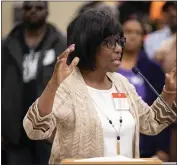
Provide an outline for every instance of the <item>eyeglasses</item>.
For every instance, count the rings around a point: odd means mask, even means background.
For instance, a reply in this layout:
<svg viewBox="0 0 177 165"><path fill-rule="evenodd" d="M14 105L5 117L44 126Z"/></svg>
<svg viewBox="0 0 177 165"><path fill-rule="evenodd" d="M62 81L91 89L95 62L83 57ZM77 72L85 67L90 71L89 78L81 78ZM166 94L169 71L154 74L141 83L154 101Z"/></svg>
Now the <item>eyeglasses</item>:
<svg viewBox="0 0 177 165"><path fill-rule="evenodd" d="M25 5L24 8L25 11L29 11L33 8L34 8L39 11L41 11L46 7L39 5Z"/></svg>
<svg viewBox="0 0 177 165"><path fill-rule="evenodd" d="M126 38L122 37L121 37L117 39L113 38L105 39L103 42L103 44L107 46L108 49L115 49L116 45L116 43L123 48L125 47L126 42Z"/></svg>

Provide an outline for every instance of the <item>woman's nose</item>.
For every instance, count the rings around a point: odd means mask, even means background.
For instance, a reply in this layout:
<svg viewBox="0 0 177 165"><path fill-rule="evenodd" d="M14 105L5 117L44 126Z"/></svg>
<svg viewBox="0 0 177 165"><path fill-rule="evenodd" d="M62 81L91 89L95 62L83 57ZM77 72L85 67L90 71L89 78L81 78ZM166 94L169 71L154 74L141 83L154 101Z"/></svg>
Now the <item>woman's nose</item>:
<svg viewBox="0 0 177 165"><path fill-rule="evenodd" d="M122 48L116 41L116 45L114 50L115 52L116 53L121 53L122 52Z"/></svg>

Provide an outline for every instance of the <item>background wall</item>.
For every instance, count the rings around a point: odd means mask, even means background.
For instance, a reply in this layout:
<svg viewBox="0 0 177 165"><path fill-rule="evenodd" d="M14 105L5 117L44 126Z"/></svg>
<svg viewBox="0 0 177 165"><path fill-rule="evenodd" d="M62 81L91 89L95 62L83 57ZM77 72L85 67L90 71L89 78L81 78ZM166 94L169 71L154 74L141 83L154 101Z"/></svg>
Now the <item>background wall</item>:
<svg viewBox="0 0 177 165"><path fill-rule="evenodd" d="M66 28L68 24L72 18L76 13L80 6L86 2L49 2L49 14L48 21L55 25L61 30L65 33L66 32ZM14 5L20 5L20 2L2 2L2 35L3 37L7 35L13 26L14 25L13 20L13 9Z"/></svg>

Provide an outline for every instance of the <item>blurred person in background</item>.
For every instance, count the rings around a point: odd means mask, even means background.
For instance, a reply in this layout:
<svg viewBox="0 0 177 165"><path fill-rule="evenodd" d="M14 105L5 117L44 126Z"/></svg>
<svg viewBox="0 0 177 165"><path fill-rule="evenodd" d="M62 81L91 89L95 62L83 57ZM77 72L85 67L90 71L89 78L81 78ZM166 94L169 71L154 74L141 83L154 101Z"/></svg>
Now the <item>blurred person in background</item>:
<svg viewBox="0 0 177 165"><path fill-rule="evenodd" d="M121 64L118 70L118 72L128 78L128 79L135 87L137 92L148 105L152 105L152 104L155 100L157 97L154 93L140 76L133 73L132 69L135 65L136 66L140 69L141 73L146 77L158 92L159 93L161 93L165 82L165 76L160 66L154 62L148 59L148 58L142 46L143 44L143 37L145 33L143 27L142 22L137 18L133 17L128 17L128 19L124 21L123 25L123 29L126 40L126 44L124 49L124 53ZM149 157L156 156L160 159L164 161L168 161L168 156L170 143L170 139L171 131L169 126L168 128L164 129L161 133L155 136L149 136L141 134L140 137L140 151L141 157Z"/></svg>
<svg viewBox="0 0 177 165"><path fill-rule="evenodd" d="M135 14L140 14L141 12L141 16L144 15L149 15L149 13L151 2L149 1L121 1L118 5L118 7L117 5L119 12L120 10L120 22L122 22L123 23L130 15Z"/></svg>
<svg viewBox="0 0 177 165"><path fill-rule="evenodd" d="M158 30L148 35L145 40L144 45L145 50L149 58L152 59L154 58L156 52L160 47L163 42L168 39L175 33L176 33L177 27L177 10L176 12L177 7L177 3L173 1L169 1L165 3L162 9L165 23L166 25L163 29L159 30Z"/></svg>
<svg viewBox="0 0 177 165"><path fill-rule="evenodd" d="M152 30L151 21L150 23L149 16L150 6L152 2L148 1L122 1L118 3L117 7L120 13L120 22L123 23L130 15L134 16L139 15L140 19L142 20L142 24L146 32L146 33L150 33Z"/></svg>
<svg viewBox="0 0 177 165"><path fill-rule="evenodd" d="M152 102L156 99L156 97L153 91L149 90L149 88L141 78L137 75L136 75L132 72L132 68L136 65L145 76L152 84L157 90L160 94L164 85L165 76L160 66L154 62L149 60L142 46L143 46L143 38L145 34L142 23L139 18L132 17L128 17L128 19L124 21L123 25L123 29L125 34L126 40L126 45L124 49L124 55L122 59L122 63L119 69L119 72L124 74L136 87L137 85L137 91L146 102L151 106Z"/></svg>
<svg viewBox="0 0 177 165"><path fill-rule="evenodd" d="M176 57L177 41L177 35L176 37L177 33L173 34L170 38L163 42L161 46L157 51L155 54L154 59L156 61L161 65L165 73L168 73L172 67L172 66L174 62L175 60L176 62Z"/></svg>
<svg viewBox="0 0 177 165"><path fill-rule="evenodd" d="M166 2L164 1L152 1L150 5L149 17L152 23L153 27L153 31L158 30L159 30L165 27L165 23L162 11L162 8Z"/></svg>
<svg viewBox="0 0 177 165"><path fill-rule="evenodd" d="M3 42L2 49L2 135L6 157L6 164L16 164L20 165L31 164L48 164L51 148L51 143L46 140L44 141L32 141L27 137L22 125L22 121L30 105L39 97L49 81L54 69L56 58L66 47L66 38L51 24L47 23L48 12L48 2L40 1L25 1L23 4L23 21L15 26Z"/></svg>
<svg viewBox="0 0 177 165"><path fill-rule="evenodd" d="M112 2L96 1L90 1L92 2L88 2L81 6L82 7L78 10L78 14L82 14L81 13L86 11L90 9L94 9L103 10L107 12L112 14L115 19L119 20L119 10L117 8L117 2Z"/></svg>

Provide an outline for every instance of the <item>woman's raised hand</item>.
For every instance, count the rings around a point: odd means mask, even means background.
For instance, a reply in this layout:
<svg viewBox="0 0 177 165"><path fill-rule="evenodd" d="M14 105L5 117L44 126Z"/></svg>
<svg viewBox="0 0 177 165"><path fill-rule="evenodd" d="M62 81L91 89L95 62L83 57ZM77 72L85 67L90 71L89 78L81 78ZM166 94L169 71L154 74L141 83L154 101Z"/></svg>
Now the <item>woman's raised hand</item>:
<svg viewBox="0 0 177 165"><path fill-rule="evenodd" d="M75 47L74 43L73 45L69 46L57 59L57 60L54 71L52 76L51 81L58 85L60 85L72 72L77 65L79 61L79 58L77 57L74 58L70 65L67 65L67 61L68 57L70 54L70 53L74 51Z"/></svg>

